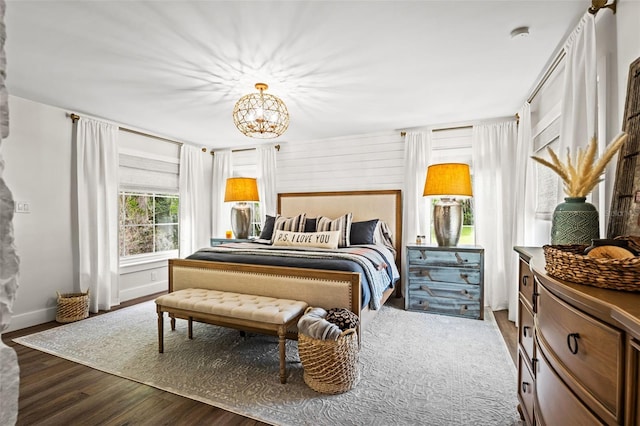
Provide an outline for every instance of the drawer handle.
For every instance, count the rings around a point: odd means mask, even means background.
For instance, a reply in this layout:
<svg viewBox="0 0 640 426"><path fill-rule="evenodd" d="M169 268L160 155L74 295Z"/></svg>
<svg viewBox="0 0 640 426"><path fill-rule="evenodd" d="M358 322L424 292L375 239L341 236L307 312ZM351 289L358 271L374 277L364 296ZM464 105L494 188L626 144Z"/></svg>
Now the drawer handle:
<svg viewBox="0 0 640 426"><path fill-rule="evenodd" d="M419 250L420 254L420 258L424 260L426 260L427 259L426 252L425 250Z"/></svg>
<svg viewBox="0 0 640 426"><path fill-rule="evenodd" d="M578 350L578 341L579 337L580 337L578 333L569 333L567 337L567 344L569 349L572 354L577 354Z"/></svg>
<svg viewBox="0 0 640 426"><path fill-rule="evenodd" d="M527 287L528 285L528 281L529 277L528 275L524 275L522 278L522 283L523 287Z"/></svg>
<svg viewBox="0 0 640 426"><path fill-rule="evenodd" d="M531 387L529 386L531 385L527 382L522 382L522 387L521 385L522 393L527 393L527 388Z"/></svg>
<svg viewBox="0 0 640 426"><path fill-rule="evenodd" d="M526 337L530 337L532 336L527 336L527 331L531 329L530 328L529 326L524 326L523 329L523 336Z"/></svg>
<svg viewBox="0 0 640 426"><path fill-rule="evenodd" d="M469 275L465 273L460 273L460 278L466 282L468 284L472 284L469 281Z"/></svg>
<svg viewBox="0 0 640 426"><path fill-rule="evenodd" d="M536 313L538 309L537 302L539 295L539 293L535 292L532 295L532 304L534 313Z"/></svg>
<svg viewBox="0 0 640 426"><path fill-rule="evenodd" d="M466 261L457 253L459 252L455 252L455 256L457 260L458 264L462 264Z"/></svg>

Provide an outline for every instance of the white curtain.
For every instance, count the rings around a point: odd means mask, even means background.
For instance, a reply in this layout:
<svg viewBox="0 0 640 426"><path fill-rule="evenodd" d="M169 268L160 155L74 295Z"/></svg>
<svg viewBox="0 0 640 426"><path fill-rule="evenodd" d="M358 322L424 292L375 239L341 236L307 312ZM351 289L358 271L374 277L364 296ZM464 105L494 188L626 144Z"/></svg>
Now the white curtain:
<svg viewBox="0 0 640 426"><path fill-rule="evenodd" d="M198 148L183 143L180 154L179 181L179 210L180 242L179 249L180 257L184 258L201 248L209 246L208 215L207 197L205 183L205 166L204 161L209 157Z"/></svg>
<svg viewBox="0 0 640 426"><path fill-rule="evenodd" d="M597 78L595 16L587 12L567 40L564 47L566 53L565 60L564 83L562 97L560 135L558 153L561 157L565 157L568 147L572 155L576 155L578 146L584 148L593 136L597 136ZM558 202L562 202L565 196L561 188L558 192Z"/></svg>
<svg viewBox="0 0 640 426"><path fill-rule="evenodd" d="M485 258L484 262L485 304L493 310L507 309L509 304L509 287L514 284L508 270L513 259L513 242L515 191L517 127L516 121L502 123L474 126L472 145L473 152L474 200L476 243L484 248Z"/></svg>
<svg viewBox="0 0 640 426"><path fill-rule="evenodd" d="M264 223L267 214L273 216L277 210L276 170L277 166L276 159L276 150L272 145L262 146L257 148L258 161L257 162L257 182L261 207L260 211L261 223Z"/></svg>
<svg viewBox="0 0 640 426"><path fill-rule="evenodd" d="M429 238L431 218L430 199L423 196L427 168L430 162L431 154L431 132L406 132L405 139L404 161L405 167L403 198L403 234L402 239L403 247L411 243L415 244L417 235L423 235ZM406 274L401 273L403 281L402 289L406 289ZM402 259L403 272L406 259L403 252Z"/></svg>
<svg viewBox="0 0 640 426"><path fill-rule="evenodd" d="M530 158L532 154L531 125L530 103L526 102L519 112L520 120L517 133L517 142L515 160L515 170L513 216L513 232L512 237L513 241L510 247L517 246L535 246L535 205L534 201L535 187L533 162ZM511 251L511 261L508 265L508 316L510 321L517 322L519 270L519 257L515 251Z"/></svg>
<svg viewBox="0 0 640 426"><path fill-rule="evenodd" d="M101 309L106 310L119 303L118 268L119 264L118 247L118 152L117 148L118 126L84 118L80 118L76 125L77 184L79 275L80 291L90 291L90 311L94 313Z"/></svg>
<svg viewBox="0 0 640 426"><path fill-rule="evenodd" d="M227 179L232 176L233 165L232 164L232 154L230 150L225 151L216 151L213 157L213 168L211 189L212 191L212 214L211 237L223 237L226 230L230 229L231 203L224 203L225 188Z"/></svg>

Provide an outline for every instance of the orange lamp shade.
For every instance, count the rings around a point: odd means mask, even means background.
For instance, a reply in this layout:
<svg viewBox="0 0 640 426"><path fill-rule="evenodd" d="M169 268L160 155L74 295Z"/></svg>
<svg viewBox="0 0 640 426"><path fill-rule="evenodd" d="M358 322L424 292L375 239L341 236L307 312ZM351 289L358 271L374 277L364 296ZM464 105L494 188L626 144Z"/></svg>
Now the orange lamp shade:
<svg viewBox="0 0 640 426"><path fill-rule="evenodd" d="M227 202L236 202L259 201L257 182L256 178L237 177L232 178L228 178L226 182L225 196L224 201Z"/></svg>
<svg viewBox="0 0 640 426"><path fill-rule="evenodd" d="M461 163L443 163L428 166L423 195L426 196L435 196L443 198L464 198L473 196L472 190L469 165Z"/></svg>

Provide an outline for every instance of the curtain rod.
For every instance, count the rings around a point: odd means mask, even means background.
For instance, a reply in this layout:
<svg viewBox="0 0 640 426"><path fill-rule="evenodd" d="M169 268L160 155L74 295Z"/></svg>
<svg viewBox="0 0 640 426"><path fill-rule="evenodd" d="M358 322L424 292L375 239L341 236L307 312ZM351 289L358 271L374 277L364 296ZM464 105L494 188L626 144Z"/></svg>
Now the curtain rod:
<svg viewBox="0 0 640 426"><path fill-rule="evenodd" d="M136 130L117 125L119 130L130 133L148 137L176 144L181 146L185 143L179 141L159 136L146 133ZM69 113L69 117L72 121L74 123L81 117L77 114L73 113ZM202 148L203 152L206 152L206 148Z"/></svg>
<svg viewBox="0 0 640 426"><path fill-rule="evenodd" d="M469 129L474 127L474 125L463 125L459 126L453 126L449 127L432 129L431 132L433 133L443 131L457 130L464 129ZM519 122L520 118L518 113L514 114L514 116L515 121L516 120L517 125ZM401 130L400 135L402 137L406 136L407 131L402 131ZM483 120L485 121L480 121L480 123L489 121L492 122L495 120Z"/></svg>
<svg viewBox="0 0 640 426"><path fill-rule="evenodd" d="M255 150L258 148L252 147L254 148L249 148L235 149L231 150L232 153ZM279 153L281 147L280 144L277 144L273 146ZM214 153L216 152L212 151L210 152L212 156L216 154Z"/></svg>
<svg viewBox="0 0 640 426"><path fill-rule="evenodd" d="M559 66L566 54L564 47L558 53L551 64L547 69L527 100L527 103L531 103L532 101L547 81L558 66Z"/></svg>
<svg viewBox="0 0 640 426"><path fill-rule="evenodd" d="M591 14L596 15L599 10L602 9L607 9L607 8L612 10L613 14L616 14L616 8L617 0L614 0L612 4L607 4L609 0L592 0L592 6L588 8L588 12Z"/></svg>

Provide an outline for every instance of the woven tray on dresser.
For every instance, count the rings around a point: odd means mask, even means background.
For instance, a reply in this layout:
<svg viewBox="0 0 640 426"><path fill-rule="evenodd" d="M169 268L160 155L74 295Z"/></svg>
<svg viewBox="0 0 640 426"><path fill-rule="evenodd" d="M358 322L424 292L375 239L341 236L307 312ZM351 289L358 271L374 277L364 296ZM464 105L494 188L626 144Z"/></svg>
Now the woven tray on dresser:
<svg viewBox="0 0 640 426"><path fill-rule="evenodd" d="M545 268L547 273L553 277L568 281L602 288L627 291L640 291L640 256L623 259L610 259L594 258L583 254L587 245L544 245L543 249L546 262Z"/></svg>

